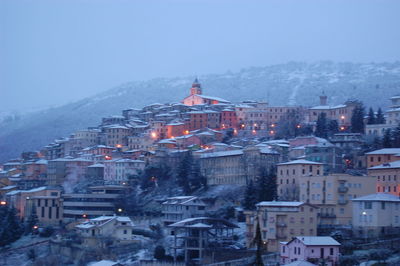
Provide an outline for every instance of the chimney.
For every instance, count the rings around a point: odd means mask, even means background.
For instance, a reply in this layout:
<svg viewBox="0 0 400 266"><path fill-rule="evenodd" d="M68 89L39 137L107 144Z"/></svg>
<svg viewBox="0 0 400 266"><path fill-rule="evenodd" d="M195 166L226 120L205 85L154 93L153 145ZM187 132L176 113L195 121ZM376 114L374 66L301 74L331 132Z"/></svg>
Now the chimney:
<svg viewBox="0 0 400 266"><path fill-rule="evenodd" d="M323 90L321 97L320 95L320 105L322 106L326 106L327 104L327 97L324 92Z"/></svg>

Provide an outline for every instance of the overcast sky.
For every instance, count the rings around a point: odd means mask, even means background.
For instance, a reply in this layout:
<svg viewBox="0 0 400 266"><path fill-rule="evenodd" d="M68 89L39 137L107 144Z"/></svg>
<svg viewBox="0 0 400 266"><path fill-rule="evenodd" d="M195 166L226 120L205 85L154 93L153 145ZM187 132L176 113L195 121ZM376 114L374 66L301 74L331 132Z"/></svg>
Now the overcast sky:
<svg viewBox="0 0 400 266"><path fill-rule="evenodd" d="M261 66L290 61L305 61L310 62L327 59L337 61L370 62L395 61L400 59L400 1L368 0L351 0L277 1L193 0L126 1L120 0L29 0L0 0L0 111L62 104L89 96L128 81L149 79L156 77L169 77L213 73L223 73L229 70L236 71L249 66Z"/></svg>

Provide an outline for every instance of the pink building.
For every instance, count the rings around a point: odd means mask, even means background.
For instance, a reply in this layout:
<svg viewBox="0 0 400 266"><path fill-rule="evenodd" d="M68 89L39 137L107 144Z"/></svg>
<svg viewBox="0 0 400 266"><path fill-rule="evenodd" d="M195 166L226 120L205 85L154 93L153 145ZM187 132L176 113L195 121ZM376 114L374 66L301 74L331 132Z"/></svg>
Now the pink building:
<svg viewBox="0 0 400 266"><path fill-rule="evenodd" d="M296 261L307 261L318 265L319 262L323 262L328 266L334 266L339 265L339 251L340 243L331 237L325 236L299 236L295 238L288 242L281 242L280 249L280 256L281 264L287 264Z"/></svg>

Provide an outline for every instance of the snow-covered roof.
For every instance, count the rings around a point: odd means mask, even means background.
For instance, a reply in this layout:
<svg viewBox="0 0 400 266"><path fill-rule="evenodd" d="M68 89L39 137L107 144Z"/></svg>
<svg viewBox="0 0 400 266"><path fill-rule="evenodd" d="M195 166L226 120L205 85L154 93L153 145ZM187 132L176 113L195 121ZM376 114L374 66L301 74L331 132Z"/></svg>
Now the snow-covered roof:
<svg viewBox="0 0 400 266"><path fill-rule="evenodd" d="M301 260L297 260L287 264L282 265L285 266L315 266L315 264L309 263L311 262Z"/></svg>
<svg viewBox="0 0 400 266"><path fill-rule="evenodd" d="M400 148L383 148L385 149L381 149L366 153L368 155L375 155L392 154L399 154L400 152Z"/></svg>
<svg viewBox="0 0 400 266"><path fill-rule="evenodd" d="M333 238L329 236L298 236L295 238L308 246L337 246L342 245L338 242ZM290 240L289 244L291 242Z"/></svg>
<svg viewBox="0 0 400 266"><path fill-rule="evenodd" d="M306 203L302 202L294 201L263 201L258 203L257 202L256 206L265 207L297 207L302 205Z"/></svg>
<svg viewBox="0 0 400 266"><path fill-rule="evenodd" d="M233 156L242 155L243 153L243 151L241 150L230 150L228 151L221 151L217 152L205 153L201 154L201 158L209 158L216 157Z"/></svg>
<svg viewBox="0 0 400 266"><path fill-rule="evenodd" d="M100 260L102 261L88 263L87 266L112 266L119 265L119 263L117 262L112 261L108 260Z"/></svg>
<svg viewBox="0 0 400 266"><path fill-rule="evenodd" d="M400 168L400 160L392 162L389 163L386 163L369 168L367 169L370 170L387 169L393 169Z"/></svg>
<svg viewBox="0 0 400 266"><path fill-rule="evenodd" d="M279 165L285 165L302 164L309 164L318 165L322 165L324 164L312 161L301 159L300 160L296 160L283 163L276 164Z"/></svg>
<svg viewBox="0 0 400 266"><path fill-rule="evenodd" d="M12 185L8 185L10 186L5 186L1 188L0 189L1 190L7 190L16 188L18 186Z"/></svg>
<svg viewBox="0 0 400 266"><path fill-rule="evenodd" d="M400 202L400 198L397 196L387 193L374 193L376 194L372 194L352 199L352 201L383 201L396 202Z"/></svg>
<svg viewBox="0 0 400 266"><path fill-rule="evenodd" d="M104 164L98 163L94 164L87 167L97 168L100 167L104 167Z"/></svg>
<svg viewBox="0 0 400 266"><path fill-rule="evenodd" d="M200 97L203 98L211 100L215 100L221 102L229 103L230 102L226 100L218 97L216 97L204 95L195 94L195 95Z"/></svg>
<svg viewBox="0 0 400 266"><path fill-rule="evenodd" d="M260 149L260 153L267 154L279 154L278 152L268 147L261 147Z"/></svg>

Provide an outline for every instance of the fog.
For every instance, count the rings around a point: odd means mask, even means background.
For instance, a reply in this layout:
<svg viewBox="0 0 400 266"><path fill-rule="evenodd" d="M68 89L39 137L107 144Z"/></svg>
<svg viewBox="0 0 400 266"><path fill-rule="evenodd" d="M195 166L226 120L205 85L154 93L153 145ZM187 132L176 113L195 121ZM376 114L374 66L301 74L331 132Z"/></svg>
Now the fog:
<svg viewBox="0 0 400 266"><path fill-rule="evenodd" d="M242 68L282 63L289 61L301 61L312 62L320 60L363 62L392 62L400 59L400 1L347 1L288 1L176 0L145 1L101 0L57 0L0 0L0 111L11 110L25 111L34 108L65 104L92 95L128 81L143 80L159 77L169 77L238 71Z"/></svg>

